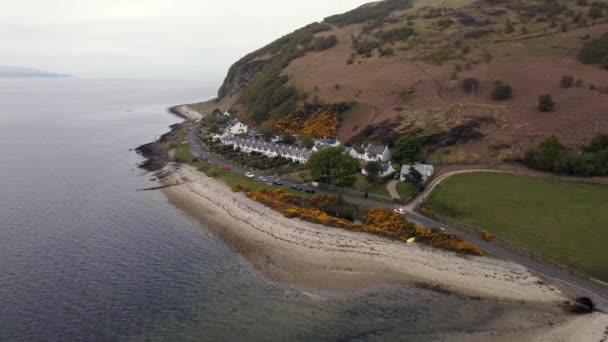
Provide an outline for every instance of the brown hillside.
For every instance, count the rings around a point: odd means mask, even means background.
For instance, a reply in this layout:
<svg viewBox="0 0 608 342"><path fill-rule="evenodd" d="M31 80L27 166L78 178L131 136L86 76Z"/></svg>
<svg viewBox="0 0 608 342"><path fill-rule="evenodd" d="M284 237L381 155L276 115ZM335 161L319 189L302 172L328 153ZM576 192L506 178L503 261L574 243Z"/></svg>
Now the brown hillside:
<svg viewBox="0 0 608 342"><path fill-rule="evenodd" d="M526 147L544 137L555 133L570 147L581 146L597 133L608 133L608 71L596 65L582 63L576 58L583 44L608 32L608 4L601 19L588 17L589 6L578 6L576 1L460 0L429 1L419 0L411 3L404 1L385 1L355 10L352 14L326 19L327 25L314 34L314 38L335 36L338 44L322 50L309 49L305 38L293 44L290 50L283 45L267 47L240 61L231 70L236 88L224 85L218 106L231 106L235 102L241 116L247 117L261 108L259 103L252 105L257 89L271 88L267 94L277 94L276 83L270 86L256 78L255 74L269 73L268 79L281 79L285 88L295 89L299 95L289 98L294 103L316 102L327 103L356 103L353 109L343 114L337 133L343 141L366 140L390 140L401 135L417 135L427 146L433 159L448 161L492 160L518 157ZM501 101L492 100L491 93L495 79L500 79L512 86L514 97ZM282 120L292 109L289 104L270 106L260 124ZM540 94L551 94L557 104L554 111L543 113L537 109ZM462 80L469 77L477 79L481 86L473 93L463 90ZM559 85L564 75L570 75L580 83L565 89ZM260 59L275 66L278 72L273 76L269 67L259 72ZM286 65L279 64L278 59L286 55L285 51L297 51ZM375 8L372 18L365 12ZM384 6L391 11L384 13L379 6Z"/></svg>

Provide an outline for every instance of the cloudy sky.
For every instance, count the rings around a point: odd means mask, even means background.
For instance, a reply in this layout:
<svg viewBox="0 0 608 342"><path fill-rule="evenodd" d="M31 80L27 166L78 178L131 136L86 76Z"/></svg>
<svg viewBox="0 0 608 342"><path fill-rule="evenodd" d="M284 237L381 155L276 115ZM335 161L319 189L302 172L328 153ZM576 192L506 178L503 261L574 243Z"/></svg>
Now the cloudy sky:
<svg viewBox="0 0 608 342"><path fill-rule="evenodd" d="M309 23L322 20L326 16L352 9L371 0L142 0L28 0L10 1L3 1L0 17L0 65L24 66L71 74L82 77L206 77L215 80L223 77L230 64L247 53L254 50L279 37Z"/></svg>

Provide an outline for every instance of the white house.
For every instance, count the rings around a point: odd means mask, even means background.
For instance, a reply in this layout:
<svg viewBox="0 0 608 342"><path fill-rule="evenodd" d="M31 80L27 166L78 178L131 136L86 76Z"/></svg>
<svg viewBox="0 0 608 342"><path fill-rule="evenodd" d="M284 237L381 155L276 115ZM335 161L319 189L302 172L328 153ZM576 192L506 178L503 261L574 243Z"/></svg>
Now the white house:
<svg viewBox="0 0 608 342"><path fill-rule="evenodd" d="M230 113L227 109L223 114L224 116L229 117L232 115Z"/></svg>
<svg viewBox="0 0 608 342"><path fill-rule="evenodd" d="M402 166L401 173L401 180L402 182L407 180L407 177L410 173L410 167L412 167L419 172L422 176L422 182L425 183L428 179L432 177L434 173L434 168L432 165L424 164L407 164Z"/></svg>
<svg viewBox="0 0 608 342"><path fill-rule="evenodd" d="M344 150L354 158L366 161L367 162L375 161L380 162L387 162L391 160L392 156L390 150L387 146L377 146L369 144L367 147L363 148L354 147Z"/></svg>
<svg viewBox="0 0 608 342"><path fill-rule="evenodd" d="M396 171L390 162L382 162L378 164L381 166L378 176L382 177L386 177L392 174ZM365 166L362 169L362 174L366 176L368 175Z"/></svg>
<svg viewBox="0 0 608 342"><path fill-rule="evenodd" d="M243 123L236 119L235 119L228 121L228 125L226 128L226 132L236 135L242 134L246 134L250 131L247 125Z"/></svg>

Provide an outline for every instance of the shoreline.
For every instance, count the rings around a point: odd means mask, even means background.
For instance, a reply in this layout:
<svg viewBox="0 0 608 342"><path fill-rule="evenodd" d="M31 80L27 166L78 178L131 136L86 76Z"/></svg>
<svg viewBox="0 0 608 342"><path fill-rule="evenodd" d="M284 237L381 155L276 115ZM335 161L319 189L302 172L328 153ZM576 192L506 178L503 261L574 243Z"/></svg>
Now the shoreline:
<svg viewBox="0 0 608 342"><path fill-rule="evenodd" d="M242 194L233 192L224 184L199 172L188 165L173 165L171 174L162 180L166 184L180 184L161 189L171 203L198 220L252 262L257 270L274 281L315 289L345 291L361 290L372 286L385 285L422 286L442 292L476 299L480 298L511 302L533 302L558 304L568 300L558 289L547 284L522 266L512 263L485 257L462 256L455 253L417 244L408 245L401 242L369 234L348 231L288 218L259 203L250 200Z"/></svg>
<svg viewBox="0 0 608 342"><path fill-rule="evenodd" d="M550 285L521 265L488 257L471 257L417 244L409 245L370 234L354 232L287 218L272 209L251 200L241 193L233 193L227 185L216 179L208 177L191 166L173 163L163 155L162 161L153 169L163 185L171 185L159 189L173 205L198 221L248 261L264 278L296 289L351 294L378 287L413 286L469 300L486 300L490 302L522 305L530 310L532 316L545 322L533 328L528 326L515 334L527 340L553 341L557 338L565 340L595 341L608 337L608 315L597 313L582 316L570 314L562 308L568 297L556 287ZM200 118L187 116L186 122L172 126L172 131L151 145L157 148L172 137L177 130ZM557 322L547 319L542 308L560 311L552 319L559 318ZM526 326L527 320L520 317L511 317L512 324ZM138 150L149 161L159 155ZM505 330L505 337L510 341L514 337L512 332ZM170 108L170 112L183 110L183 105ZM472 336L466 335L464 341Z"/></svg>

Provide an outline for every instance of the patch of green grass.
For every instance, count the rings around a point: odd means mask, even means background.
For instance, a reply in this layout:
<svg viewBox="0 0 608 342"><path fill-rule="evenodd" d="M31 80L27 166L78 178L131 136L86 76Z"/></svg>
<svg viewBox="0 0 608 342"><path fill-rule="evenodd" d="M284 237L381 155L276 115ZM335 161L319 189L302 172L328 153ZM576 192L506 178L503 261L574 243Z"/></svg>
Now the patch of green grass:
<svg viewBox="0 0 608 342"><path fill-rule="evenodd" d="M355 176L355 181L352 186L353 189L355 190L359 190L368 186L369 184L367 177L361 174L359 174Z"/></svg>
<svg viewBox="0 0 608 342"><path fill-rule="evenodd" d="M188 144L184 144L174 149L175 157L175 161L179 163L185 163L191 165L195 165L196 163L197 158L195 156L191 151L191 146Z"/></svg>
<svg viewBox="0 0 608 342"><path fill-rule="evenodd" d="M406 200L414 196L415 192L415 188L414 187L411 183L407 182L398 182L397 187L397 191L400 195L401 199Z"/></svg>
<svg viewBox="0 0 608 342"><path fill-rule="evenodd" d="M382 183L378 183L367 189L367 193L375 195L389 198L391 197L387 189L387 184L388 183L384 182Z"/></svg>
<svg viewBox="0 0 608 342"><path fill-rule="evenodd" d="M427 206L437 213L468 224L488 230L496 235L525 246L563 264L577 269L603 281L608 281L608 266L606 250L608 243L608 186L569 182L515 175L488 173L473 173L453 176L440 185L431 195L427 202Z"/></svg>

